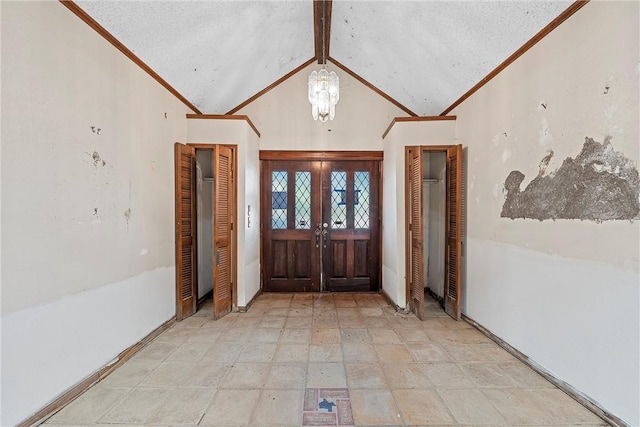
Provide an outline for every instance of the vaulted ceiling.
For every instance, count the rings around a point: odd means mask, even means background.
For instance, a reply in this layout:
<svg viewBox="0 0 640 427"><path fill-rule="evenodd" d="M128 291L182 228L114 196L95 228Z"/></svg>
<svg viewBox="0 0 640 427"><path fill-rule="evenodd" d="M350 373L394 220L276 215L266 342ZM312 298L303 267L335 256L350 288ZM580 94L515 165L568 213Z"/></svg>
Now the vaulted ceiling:
<svg viewBox="0 0 640 427"><path fill-rule="evenodd" d="M330 37L325 43L329 59L328 68L346 67L417 115L438 115L572 4L570 0L536 1L366 1L334 0L331 4ZM314 4L313 0L265 1L179 1L139 0L119 1L81 0L75 3L203 113L225 114L257 93L316 57L314 45ZM347 87L341 89L341 97L349 95Z"/></svg>

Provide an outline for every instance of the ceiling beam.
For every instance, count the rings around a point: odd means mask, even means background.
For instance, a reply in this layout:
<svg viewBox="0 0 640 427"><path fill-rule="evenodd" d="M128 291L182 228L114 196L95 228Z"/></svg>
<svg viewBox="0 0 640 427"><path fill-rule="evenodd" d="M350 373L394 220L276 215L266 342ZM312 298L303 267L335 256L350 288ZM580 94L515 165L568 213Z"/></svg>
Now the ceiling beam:
<svg viewBox="0 0 640 427"><path fill-rule="evenodd" d="M331 22L332 0L313 0L314 16L314 34L315 56L319 64L324 65L329 57Z"/></svg>

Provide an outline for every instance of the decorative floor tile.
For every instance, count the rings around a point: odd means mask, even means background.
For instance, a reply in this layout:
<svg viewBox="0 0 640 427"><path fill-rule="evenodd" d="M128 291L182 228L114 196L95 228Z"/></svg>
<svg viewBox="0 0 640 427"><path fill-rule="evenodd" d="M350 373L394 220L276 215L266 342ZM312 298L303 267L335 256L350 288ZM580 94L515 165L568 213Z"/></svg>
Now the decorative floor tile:
<svg viewBox="0 0 640 427"><path fill-rule="evenodd" d="M303 426L355 426L348 388L307 388L305 392L303 411Z"/></svg>

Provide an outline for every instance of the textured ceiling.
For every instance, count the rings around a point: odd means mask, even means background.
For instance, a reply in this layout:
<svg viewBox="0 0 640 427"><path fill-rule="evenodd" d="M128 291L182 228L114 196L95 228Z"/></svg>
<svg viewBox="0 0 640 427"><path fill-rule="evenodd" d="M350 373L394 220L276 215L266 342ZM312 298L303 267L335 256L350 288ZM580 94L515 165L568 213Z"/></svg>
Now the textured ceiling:
<svg viewBox="0 0 640 427"><path fill-rule="evenodd" d="M334 0L332 10L330 56L418 115L438 115L569 6L573 1L365 1ZM296 68L314 56L312 0L282 1L111 1L76 1L79 6L193 104L205 113L224 114Z"/></svg>

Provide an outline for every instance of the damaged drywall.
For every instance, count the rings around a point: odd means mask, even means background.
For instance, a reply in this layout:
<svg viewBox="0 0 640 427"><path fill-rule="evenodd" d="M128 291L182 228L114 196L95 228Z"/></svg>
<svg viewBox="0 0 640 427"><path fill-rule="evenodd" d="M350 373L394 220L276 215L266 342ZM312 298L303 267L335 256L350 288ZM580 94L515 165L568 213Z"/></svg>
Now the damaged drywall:
<svg viewBox="0 0 640 427"><path fill-rule="evenodd" d="M504 185L506 196L500 217L515 219L520 218L537 219L541 221L548 219L573 219L597 221L616 220L633 220L638 218L640 211L640 182L638 170L632 161L613 148L610 136L602 144L587 137L580 153L574 158L568 157L557 171L547 174L546 168L554 153L550 151L541 161L539 175L531 181L523 191L519 188L526 175L516 170L511 172L506 179Z"/></svg>

